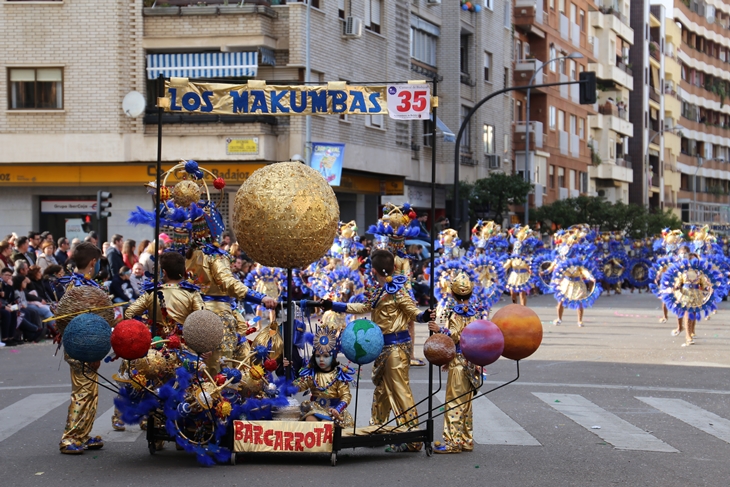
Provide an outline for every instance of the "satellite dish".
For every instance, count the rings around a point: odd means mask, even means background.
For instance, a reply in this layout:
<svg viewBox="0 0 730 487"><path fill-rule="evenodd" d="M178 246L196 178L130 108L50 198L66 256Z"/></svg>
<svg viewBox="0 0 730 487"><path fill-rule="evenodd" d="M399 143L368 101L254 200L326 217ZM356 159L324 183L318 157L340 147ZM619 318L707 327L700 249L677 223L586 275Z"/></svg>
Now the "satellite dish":
<svg viewBox="0 0 730 487"><path fill-rule="evenodd" d="M124 97L122 105L123 110L126 115L131 118L136 118L140 115L145 111L146 102L144 96L140 93L136 91L131 91Z"/></svg>

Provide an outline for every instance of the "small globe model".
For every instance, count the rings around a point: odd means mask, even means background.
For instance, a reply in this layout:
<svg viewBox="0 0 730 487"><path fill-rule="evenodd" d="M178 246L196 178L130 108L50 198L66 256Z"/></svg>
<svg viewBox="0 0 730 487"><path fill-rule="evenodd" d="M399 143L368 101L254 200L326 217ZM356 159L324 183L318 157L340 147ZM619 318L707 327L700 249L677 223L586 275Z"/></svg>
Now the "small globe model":
<svg viewBox="0 0 730 487"><path fill-rule="evenodd" d="M504 349L505 341L503 334L499 327L490 321L484 320L475 320L465 327L460 336L460 344L463 356L471 363L481 366L485 366L494 362L501 356Z"/></svg>
<svg viewBox="0 0 730 487"><path fill-rule="evenodd" d="M70 358L83 362L96 362L102 360L108 353L111 349L111 340L112 330L107 321L95 314L89 313L85 313L77 316L70 321L63 334L62 341L65 350Z"/></svg>
<svg viewBox="0 0 730 487"><path fill-rule="evenodd" d="M504 337L504 349L502 355L506 358L514 360L521 360L533 354L540 346L543 336L543 330L541 321L538 315L528 307L514 304L510 304L497 311L492 318L493 323L501 329Z"/></svg>
<svg viewBox="0 0 730 487"><path fill-rule="evenodd" d="M384 345L384 341L382 332L378 326L372 321L365 319L359 319L353 321L345 327L341 335L341 340L342 350L345 356L351 361L360 365L371 363L380 355Z"/></svg>

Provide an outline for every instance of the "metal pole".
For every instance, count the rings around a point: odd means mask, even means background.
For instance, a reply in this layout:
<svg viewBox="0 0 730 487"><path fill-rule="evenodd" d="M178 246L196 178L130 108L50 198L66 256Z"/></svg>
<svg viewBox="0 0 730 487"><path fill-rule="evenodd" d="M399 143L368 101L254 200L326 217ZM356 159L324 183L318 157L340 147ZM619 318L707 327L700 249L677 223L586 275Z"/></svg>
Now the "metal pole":
<svg viewBox="0 0 730 487"><path fill-rule="evenodd" d="M437 142L436 131L437 107L433 107L432 141L431 176L431 229L430 233L431 257L429 277L430 297L429 301L431 310L436 308L435 291L435 261L436 257L435 244L435 210L436 188L436 156ZM429 416L428 420L430 426L433 406L433 395L432 391L433 387L432 383L434 373L433 364L429 362L429 387L428 406ZM433 97L437 96L438 77L433 79ZM429 443L433 438L429 434ZM433 334L430 330L429 336ZM432 431L430 427L427 430Z"/></svg>
<svg viewBox="0 0 730 487"><path fill-rule="evenodd" d="M161 180L162 137L162 123L163 109L158 102L158 120L157 143L156 180L156 193L154 213L155 215L155 223L154 246L155 252L154 261L153 292L151 334L156 337L157 304L158 300L157 298L159 266L159 244L160 222ZM158 99L164 97L165 93L165 78L161 73L157 80L157 89Z"/></svg>
<svg viewBox="0 0 730 487"><path fill-rule="evenodd" d="M306 24L305 39L305 83L309 83L311 80L310 45L311 31L311 23L310 19L311 15L311 0L307 0L306 5L305 26ZM305 132L304 155L306 165L310 165L311 153L311 115L307 115L305 119Z"/></svg>
<svg viewBox="0 0 730 487"><path fill-rule="evenodd" d="M285 325L283 336L284 343L285 357L293 357L293 337L294 315L293 284L293 271L290 267L287 271L287 319ZM291 373L292 369L291 364L287 367L286 374L288 380L292 380L293 378Z"/></svg>

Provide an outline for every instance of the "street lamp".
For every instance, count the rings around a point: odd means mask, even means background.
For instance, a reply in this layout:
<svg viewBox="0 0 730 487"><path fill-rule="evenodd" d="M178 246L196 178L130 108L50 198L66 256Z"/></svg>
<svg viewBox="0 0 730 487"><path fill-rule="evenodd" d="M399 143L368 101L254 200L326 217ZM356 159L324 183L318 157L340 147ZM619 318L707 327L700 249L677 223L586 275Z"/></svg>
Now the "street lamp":
<svg viewBox="0 0 730 487"><path fill-rule="evenodd" d="M574 52L565 56L557 57L547 61L536 68L527 86L526 103L526 123L525 132L526 136L525 157L525 178L529 184L531 181L530 174L531 162L530 139L531 132L530 127L530 95L531 91L529 87L533 85L536 76L540 71L551 63L565 59L579 59L584 57L580 52ZM529 225L529 189L527 199L525 203L525 225Z"/></svg>
<svg viewBox="0 0 730 487"><path fill-rule="evenodd" d="M647 148L644 159L644 172L647 178L647 182L644 200L644 203L647 208L649 207L650 179L649 150L648 146L652 144L655 138L664 133L658 130L648 141ZM680 125L676 125L673 127L664 131L673 133L676 132L680 135L682 130L684 130L684 127Z"/></svg>

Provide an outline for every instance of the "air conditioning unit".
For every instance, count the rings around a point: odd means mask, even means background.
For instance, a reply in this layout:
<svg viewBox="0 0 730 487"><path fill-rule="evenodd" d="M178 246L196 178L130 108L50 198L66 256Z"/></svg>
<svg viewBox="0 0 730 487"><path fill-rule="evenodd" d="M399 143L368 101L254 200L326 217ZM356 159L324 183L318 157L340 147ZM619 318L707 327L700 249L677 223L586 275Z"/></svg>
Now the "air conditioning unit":
<svg viewBox="0 0 730 487"><path fill-rule="evenodd" d="M600 197L605 197L606 195L606 191L602 189L597 191L597 195Z"/></svg>
<svg viewBox="0 0 730 487"><path fill-rule="evenodd" d="M441 4L441 0L427 0L427 3L430 4Z"/></svg>
<svg viewBox="0 0 730 487"><path fill-rule="evenodd" d="M497 169L501 168L501 158L499 155L489 154L485 156L485 161L489 169Z"/></svg>
<svg viewBox="0 0 730 487"><path fill-rule="evenodd" d="M357 17L349 16L346 18L344 32L343 37L350 38L357 38L361 37L362 33L363 26L362 19Z"/></svg>

